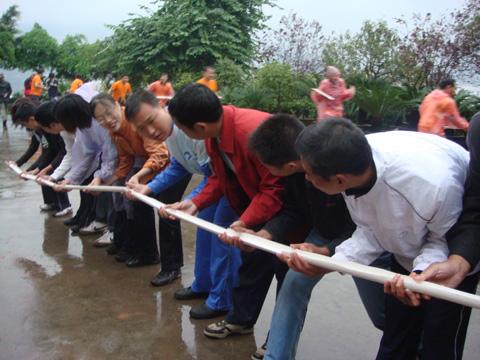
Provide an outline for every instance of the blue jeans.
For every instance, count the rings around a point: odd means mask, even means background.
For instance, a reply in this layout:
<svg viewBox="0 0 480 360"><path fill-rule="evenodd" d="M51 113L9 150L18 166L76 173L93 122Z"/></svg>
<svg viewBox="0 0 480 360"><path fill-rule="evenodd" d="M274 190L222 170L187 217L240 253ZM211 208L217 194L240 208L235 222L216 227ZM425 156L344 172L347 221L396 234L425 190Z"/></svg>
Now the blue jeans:
<svg viewBox="0 0 480 360"><path fill-rule="evenodd" d="M216 235L201 229L197 230L195 261L195 267L194 271L195 279L192 285L193 292L209 292L206 304L210 309L220 311L229 310L232 306L232 288L237 284L238 269L241 262L240 250L234 247L227 245L220 241ZM222 227L227 227L238 218L229 205L224 197L216 204L199 212L199 217Z"/></svg>
<svg viewBox="0 0 480 360"><path fill-rule="evenodd" d="M281 289L277 299L271 322L267 345L267 352L264 359L277 360L295 359L298 343L305 319L308 306L313 288L321 280L322 276L314 277L309 277L293 270L289 270L285 278ZM383 328L384 318L384 298L383 285L368 281L354 278L357 288L363 303L372 322L378 328ZM320 246L326 245L328 241L322 238L315 229L306 238L305 242ZM378 259L379 263L376 261L371 265L385 268L389 268L389 254L384 254Z"/></svg>

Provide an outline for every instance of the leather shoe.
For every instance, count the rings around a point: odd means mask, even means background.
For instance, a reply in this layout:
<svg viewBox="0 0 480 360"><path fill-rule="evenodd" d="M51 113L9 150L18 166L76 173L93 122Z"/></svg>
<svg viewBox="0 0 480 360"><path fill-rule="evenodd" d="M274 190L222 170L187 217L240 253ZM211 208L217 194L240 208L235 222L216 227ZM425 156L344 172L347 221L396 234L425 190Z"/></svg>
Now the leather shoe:
<svg viewBox="0 0 480 360"><path fill-rule="evenodd" d="M118 262L125 262L131 258L135 257L134 256L124 251L120 250L115 256L115 260Z"/></svg>
<svg viewBox="0 0 480 360"><path fill-rule="evenodd" d="M158 258L147 259L149 258L136 257L132 257L126 261L126 266L131 268L152 265L160 263Z"/></svg>
<svg viewBox="0 0 480 360"><path fill-rule="evenodd" d="M163 286L171 283L176 279L180 277L181 275L180 269L175 269L177 270L171 270L169 271L165 270L161 270L151 281L151 285L157 287Z"/></svg>
<svg viewBox="0 0 480 360"><path fill-rule="evenodd" d="M175 299L180 300L203 299L208 297L209 293L205 292L194 292L191 287L190 285L189 287L183 288L176 291L174 295Z"/></svg>
<svg viewBox="0 0 480 360"><path fill-rule="evenodd" d="M115 255L119 253L119 251L117 247L113 243L111 244L107 247L106 252L109 255Z"/></svg>
<svg viewBox="0 0 480 360"><path fill-rule="evenodd" d="M213 310L208 307L205 303L201 304L201 305L191 309L190 312L190 317L196 319L208 319L212 318L226 315L229 311L223 310L224 311Z"/></svg>

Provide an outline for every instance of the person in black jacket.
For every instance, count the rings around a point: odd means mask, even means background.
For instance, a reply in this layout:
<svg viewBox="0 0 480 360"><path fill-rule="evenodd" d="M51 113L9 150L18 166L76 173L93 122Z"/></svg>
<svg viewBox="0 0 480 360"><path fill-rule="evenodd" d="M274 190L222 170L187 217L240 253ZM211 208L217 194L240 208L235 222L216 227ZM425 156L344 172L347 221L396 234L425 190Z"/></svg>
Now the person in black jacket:
<svg viewBox="0 0 480 360"><path fill-rule="evenodd" d="M12 90L10 83L4 79L4 74L0 74L0 115L3 119L3 128L6 129L7 127L7 106L11 96Z"/></svg>
<svg viewBox="0 0 480 360"><path fill-rule="evenodd" d="M26 169L26 173L38 176L50 174L61 162L66 153L64 142L60 135L46 133L41 129L40 125L35 119L36 112L43 112L52 107L50 101L39 106L30 99L26 98L21 98L14 103L12 107L12 119L15 124L23 126L30 130L32 134L30 145L25 152L15 163L20 167L32 158L40 146L42 150L41 155ZM46 186L42 186L42 192L44 203L40 207L41 211L54 211L58 212L71 207L67 193L57 193L51 188Z"/></svg>
<svg viewBox="0 0 480 360"><path fill-rule="evenodd" d="M303 243L290 246L328 256L333 255L336 247L351 235L355 227L342 196L338 195L328 195L317 189L307 180L299 157L295 151L294 143L299 133L304 129L304 125L294 117L287 115L275 115L259 126L249 139L249 147L273 175L285 177L285 193L284 208L261 229L256 235L278 242L285 243L286 235L295 231L302 227L308 231ZM283 285L278 295L267 342L251 358L261 359L266 351L266 358L275 359L294 359L312 290L322 276L309 277L291 268L285 277ZM383 298L383 287L378 284L354 278L363 303L374 325L381 330L384 321ZM387 254L374 264L388 269L389 257ZM240 245L242 249L248 251L248 247Z"/></svg>

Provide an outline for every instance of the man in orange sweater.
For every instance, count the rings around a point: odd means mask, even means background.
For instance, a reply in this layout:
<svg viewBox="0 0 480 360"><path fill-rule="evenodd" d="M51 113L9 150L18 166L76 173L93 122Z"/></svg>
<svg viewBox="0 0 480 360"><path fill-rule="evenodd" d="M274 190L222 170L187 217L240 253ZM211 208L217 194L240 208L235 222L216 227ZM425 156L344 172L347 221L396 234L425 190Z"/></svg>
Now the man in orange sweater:
<svg viewBox="0 0 480 360"><path fill-rule="evenodd" d="M434 90L426 96L419 108L420 116L418 127L418 131L421 132L430 133L445 137L444 127L449 126L455 127L466 131L470 125L464 118L460 116L456 103L454 99L455 93L455 81L452 79L443 79L439 85L439 89Z"/></svg>
<svg viewBox="0 0 480 360"><path fill-rule="evenodd" d="M214 92L218 92L218 85L215 79L216 75L214 67L208 66L204 69L203 75L201 79L197 80L197 83L201 84L207 87Z"/></svg>
<svg viewBox="0 0 480 360"><path fill-rule="evenodd" d="M110 94L113 98L116 101L123 105L124 105L125 102L127 97L132 93L132 89L130 84L129 81L129 77L125 74L121 79L113 83L109 91Z"/></svg>

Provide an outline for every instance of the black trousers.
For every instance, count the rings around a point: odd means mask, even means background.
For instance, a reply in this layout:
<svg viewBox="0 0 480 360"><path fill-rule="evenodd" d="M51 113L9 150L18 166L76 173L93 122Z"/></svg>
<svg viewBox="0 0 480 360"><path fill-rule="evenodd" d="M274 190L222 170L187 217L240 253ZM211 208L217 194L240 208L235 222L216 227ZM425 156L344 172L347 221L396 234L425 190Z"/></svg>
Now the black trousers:
<svg viewBox="0 0 480 360"><path fill-rule="evenodd" d="M465 339L470 316L471 308L438 299L424 300L419 307L411 307L404 304L392 296L386 296L385 317L385 328L376 360L396 359L401 360L416 360L420 340L422 341L421 360L440 360L461 359L462 357ZM478 283L478 274L466 277L457 289L474 294ZM402 274L410 274L392 258L392 271Z"/></svg>
<svg viewBox="0 0 480 360"><path fill-rule="evenodd" d="M70 201L69 203L68 193L64 192L55 192L51 187L45 186L41 187L42 192L43 200L45 204L52 204L56 211L60 211L66 208L71 206Z"/></svg>
<svg viewBox="0 0 480 360"><path fill-rule="evenodd" d="M87 226L89 224L95 219L96 197L90 194L80 191L80 205L74 217L76 224L81 227ZM83 181L81 185L87 185L91 182L93 178L93 174L84 181Z"/></svg>
<svg viewBox="0 0 480 360"><path fill-rule="evenodd" d="M277 278L277 287L276 291L277 295L281 287L284 278L288 270L288 266L279 260L275 255L260 250L256 250L252 252L242 252L242 264L239 270L239 284L233 290L233 305L225 320L229 323L239 325L252 326L256 323L274 276Z"/></svg>
<svg viewBox="0 0 480 360"><path fill-rule="evenodd" d="M127 252L146 260L155 259L159 256L157 247L154 210L150 206L138 201L133 202L133 219L128 221L131 235L130 242L126 248Z"/></svg>
<svg viewBox="0 0 480 360"><path fill-rule="evenodd" d="M160 258L162 270L169 271L178 269L183 266L183 259L182 236L180 222L177 220L173 221L167 219L159 218L159 236ZM166 204L169 204L177 202L181 200L184 193L191 178L189 175L188 177L180 181L155 197L160 201Z"/></svg>

